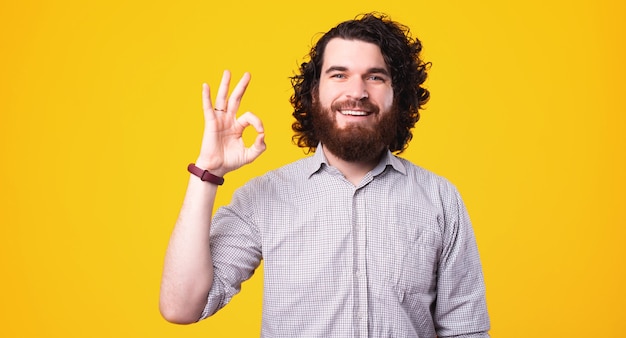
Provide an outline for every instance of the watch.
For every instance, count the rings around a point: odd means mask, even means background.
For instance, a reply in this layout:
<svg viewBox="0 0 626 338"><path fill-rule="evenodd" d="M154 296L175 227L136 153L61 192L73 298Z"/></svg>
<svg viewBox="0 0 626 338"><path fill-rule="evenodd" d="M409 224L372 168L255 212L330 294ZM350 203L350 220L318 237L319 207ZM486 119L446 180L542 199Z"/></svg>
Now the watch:
<svg viewBox="0 0 626 338"><path fill-rule="evenodd" d="M204 170L198 167L193 163L190 163L187 168L190 173L198 177L203 181L205 181L218 185L222 185L224 182L224 178L211 174L208 170Z"/></svg>

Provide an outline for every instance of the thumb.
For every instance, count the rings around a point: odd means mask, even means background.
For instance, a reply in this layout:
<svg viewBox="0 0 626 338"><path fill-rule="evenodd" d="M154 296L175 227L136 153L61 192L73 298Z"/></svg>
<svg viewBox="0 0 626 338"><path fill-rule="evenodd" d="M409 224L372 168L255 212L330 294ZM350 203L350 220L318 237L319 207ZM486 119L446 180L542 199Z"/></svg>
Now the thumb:
<svg viewBox="0 0 626 338"><path fill-rule="evenodd" d="M261 155L266 149L265 137L264 133L260 132L256 137L254 142L248 149L248 163L249 163L253 161Z"/></svg>

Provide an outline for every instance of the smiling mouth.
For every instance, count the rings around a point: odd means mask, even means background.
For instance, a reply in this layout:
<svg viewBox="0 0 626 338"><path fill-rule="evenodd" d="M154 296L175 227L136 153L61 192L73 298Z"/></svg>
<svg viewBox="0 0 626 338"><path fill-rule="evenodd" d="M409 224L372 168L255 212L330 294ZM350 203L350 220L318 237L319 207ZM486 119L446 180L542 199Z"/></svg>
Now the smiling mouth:
<svg viewBox="0 0 626 338"><path fill-rule="evenodd" d="M355 110L339 110L339 111L342 115L353 116L366 116L370 114L371 113L367 111Z"/></svg>

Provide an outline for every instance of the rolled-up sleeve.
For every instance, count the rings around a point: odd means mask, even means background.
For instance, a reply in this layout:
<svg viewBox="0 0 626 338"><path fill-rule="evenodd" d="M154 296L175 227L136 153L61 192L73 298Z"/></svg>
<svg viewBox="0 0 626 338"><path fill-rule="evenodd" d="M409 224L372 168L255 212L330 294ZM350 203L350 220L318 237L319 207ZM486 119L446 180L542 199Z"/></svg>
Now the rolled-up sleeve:
<svg viewBox="0 0 626 338"><path fill-rule="evenodd" d="M241 289L241 284L252 276L255 270L260 264L262 258L260 233L252 220L253 208L244 187L236 192L230 205L220 208L216 213L212 221L210 239L210 246L214 269L214 277L212 287L208 295L206 304L200 320L212 315L227 304Z"/></svg>
<svg viewBox="0 0 626 338"><path fill-rule="evenodd" d="M479 254L473 229L465 206L458 192L455 188L450 187L449 193L443 200L449 202L446 211L444 230L444 245L439 267L439 272L437 284L437 296L434 319L437 333L439 337L489 337L490 321L488 314L485 295L485 286Z"/></svg>

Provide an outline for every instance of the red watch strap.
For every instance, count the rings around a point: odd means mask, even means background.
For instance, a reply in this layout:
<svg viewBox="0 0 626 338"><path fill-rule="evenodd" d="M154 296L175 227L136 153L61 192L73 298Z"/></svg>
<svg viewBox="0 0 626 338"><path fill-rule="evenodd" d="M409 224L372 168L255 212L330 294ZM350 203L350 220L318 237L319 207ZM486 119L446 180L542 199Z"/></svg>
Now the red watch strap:
<svg viewBox="0 0 626 338"><path fill-rule="evenodd" d="M194 163L190 163L187 168L190 173L198 177L203 181L206 181L214 184L221 185L224 183L224 178L212 174L208 171L200 168L196 166L195 165Z"/></svg>

